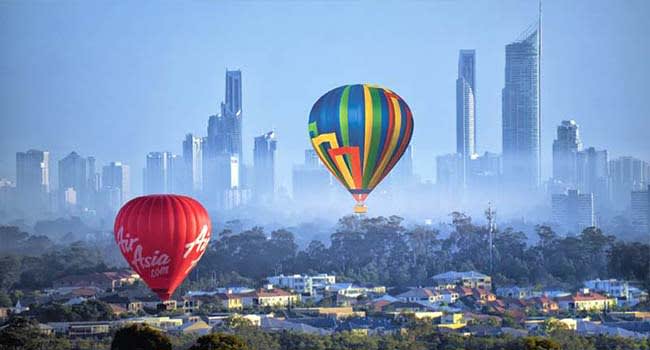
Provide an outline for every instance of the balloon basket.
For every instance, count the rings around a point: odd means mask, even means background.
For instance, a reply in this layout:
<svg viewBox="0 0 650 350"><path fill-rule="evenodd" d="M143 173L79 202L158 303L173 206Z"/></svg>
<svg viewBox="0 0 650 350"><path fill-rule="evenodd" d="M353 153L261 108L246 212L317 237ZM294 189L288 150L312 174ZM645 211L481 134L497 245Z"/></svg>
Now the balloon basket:
<svg viewBox="0 0 650 350"><path fill-rule="evenodd" d="M354 206L354 213L357 214L363 214L367 213L367 207L365 204L359 203Z"/></svg>

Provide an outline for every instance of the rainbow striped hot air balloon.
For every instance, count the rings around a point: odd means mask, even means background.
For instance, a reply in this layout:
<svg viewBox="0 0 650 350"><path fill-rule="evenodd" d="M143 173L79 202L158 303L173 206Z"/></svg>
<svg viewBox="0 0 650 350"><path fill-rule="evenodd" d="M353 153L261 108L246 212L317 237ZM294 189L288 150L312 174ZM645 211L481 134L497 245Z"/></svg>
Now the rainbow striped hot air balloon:
<svg viewBox="0 0 650 350"><path fill-rule="evenodd" d="M355 213L365 213L366 209L364 202L368 195L391 170L403 155L411 139L413 128L413 120L411 110L401 97L389 89L367 84L343 85L330 91L317 100L311 110L308 127L312 145L326 167L350 192L356 201Z"/></svg>

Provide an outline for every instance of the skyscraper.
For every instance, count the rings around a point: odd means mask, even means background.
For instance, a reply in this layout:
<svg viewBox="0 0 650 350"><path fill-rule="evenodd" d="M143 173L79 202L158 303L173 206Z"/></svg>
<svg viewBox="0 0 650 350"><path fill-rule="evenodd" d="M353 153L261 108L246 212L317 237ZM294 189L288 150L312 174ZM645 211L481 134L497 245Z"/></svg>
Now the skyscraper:
<svg viewBox="0 0 650 350"><path fill-rule="evenodd" d="M126 165L120 162L112 162L102 168L102 190L107 198L107 203L112 210L116 210L125 202L130 198L130 177L129 166Z"/></svg>
<svg viewBox="0 0 650 350"><path fill-rule="evenodd" d="M650 234L650 184L646 190L636 191L631 191L631 221L635 231L646 234Z"/></svg>
<svg viewBox="0 0 650 350"><path fill-rule="evenodd" d="M573 120L564 120L557 128L557 137L553 144L553 179L569 186L575 186L577 173L576 164L576 154L582 150L582 145L579 134L579 125Z"/></svg>
<svg viewBox="0 0 650 350"><path fill-rule="evenodd" d="M58 180L60 193L64 193L67 191L70 196L70 188L75 192L77 204L88 206L90 203L90 197L92 190L92 185L94 178L94 158L90 157L86 158L82 157L76 152L72 152L58 162L58 171L59 175Z"/></svg>
<svg viewBox="0 0 650 350"><path fill-rule="evenodd" d="M277 145L277 140L274 132L271 131L254 138L254 198L259 201L272 201L275 189L275 157Z"/></svg>
<svg viewBox="0 0 650 350"><path fill-rule="evenodd" d="M530 190L535 189L541 184L541 152L540 129L541 112L540 103L541 98L540 89L541 47L541 7L540 16L537 26L531 27L523 34L521 39L506 46L505 86L502 91L502 131L503 165L504 179L507 185L516 188Z"/></svg>
<svg viewBox="0 0 650 350"><path fill-rule="evenodd" d="M326 168L321 164L317 154L313 149L307 149L304 155L304 164L294 165L292 175L293 198L298 202L306 204L318 204L319 200L323 199L324 192L330 186L329 174Z"/></svg>
<svg viewBox="0 0 650 350"><path fill-rule="evenodd" d="M456 81L456 131L457 153L462 155L463 159L463 183L466 184L469 168L469 163L471 158L476 152L476 95L475 72L475 50L460 50L459 54L458 69L458 77Z"/></svg>
<svg viewBox="0 0 650 350"><path fill-rule="evenodd" d="M463 181L463 159L461 154L455 153L436 157L436 182L441 193L448 198L457 198L463 186L462 179Z"/></svg>
<svg viewBox="0 0 650 350"><path fill-rule="evenodd" d="M146 158L146 166L143 172L143 194L158 194L169 193L173 191L173 175L172 154L169 152L150 152Z"/></svg>
<svg viewBox="0 0 650 350"><path fill-rule="evenodd" d="M16 153L16 190L18 197L18 201L22 207L28 210L37 209L44 209L45 201L45 196L49 191L49 151L29 150L26 152L20 152Z"/></svg>
<svg viewBox="0 0 650 350"><path fill-rule="evenodd" d="M554 222L560 224L573 233L579 233L587 227L595 226L594 204L593 195L590 193L580 193L576 190L570 190L565 194L552 194L552 213Z"/></svg>
<svg viewBox="0 0 650 350"><path fill-rule="evenodd" d="M185 175L183 180L183 184L187 192L198 192L202 190L203 186L203 138L193 136L191 133L187 134L182 146L183 150L183 157L184 167L183 172Z"/></svg>
<svg viewBox="0 0 650 350"><path fill-rule="evenodd" d="M623 209L627 207L629 203L631 191L643 191L650 183L650 165L644 161L633 157L625 156L609 161L611 198L612 204L618 209Z"/></svg>
<svg viewBox="0 0 650 350"><path fill-rule="evenodd" d="M592 193L595 207L598 214L607 208L609 200L609 180L608 153L606 150L596 150L593 146L586 149L577 153L576 162L577 175L576 173L577 189L583 193Z"/></svg>

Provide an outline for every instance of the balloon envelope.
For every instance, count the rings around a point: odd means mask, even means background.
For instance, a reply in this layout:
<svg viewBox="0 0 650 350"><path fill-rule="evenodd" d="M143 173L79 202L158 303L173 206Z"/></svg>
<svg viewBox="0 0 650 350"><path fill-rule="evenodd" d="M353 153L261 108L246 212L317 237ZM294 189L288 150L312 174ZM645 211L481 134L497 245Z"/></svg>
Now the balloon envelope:
<svg viewBox="0 0 650 350"><path fill-rule="evenodd" d="M152 290L163 300L168 300L175 290L183 281L187 275L198 262L208 246L212 232L211 223L207 212L199 202L189 197L176 195L148 195L129 200L118 212L114 226L115 241L126 260Z"/></svg>
<svg viewBox="0 0 650 350"><path fill-rule="evenodd" d="M338 87L326 93L314 105L310 113L308 128L312 144L322 162L329 170L348 190L358 202L357 209L361 212L365 211L363 203L368 195L391 170L403 155L410 142L413 130L413 120L411 110L401 97L389 89L367 84L357 84Z"/></svg>

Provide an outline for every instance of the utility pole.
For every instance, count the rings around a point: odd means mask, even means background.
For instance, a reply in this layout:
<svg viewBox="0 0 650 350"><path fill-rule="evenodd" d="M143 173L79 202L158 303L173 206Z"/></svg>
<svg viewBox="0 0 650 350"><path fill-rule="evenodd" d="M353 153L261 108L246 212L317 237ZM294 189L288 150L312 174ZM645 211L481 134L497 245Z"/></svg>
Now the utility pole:
<svg viewBox="0 0 650 350"><path fill-rule="evenodd" d="M496 227L495 219L496 217L496 211L492 211L491 202L488 202L488 207L485 213L486 218L488 222L489 254L490 274L494 273L493 272L493 238Z"/></svg>

